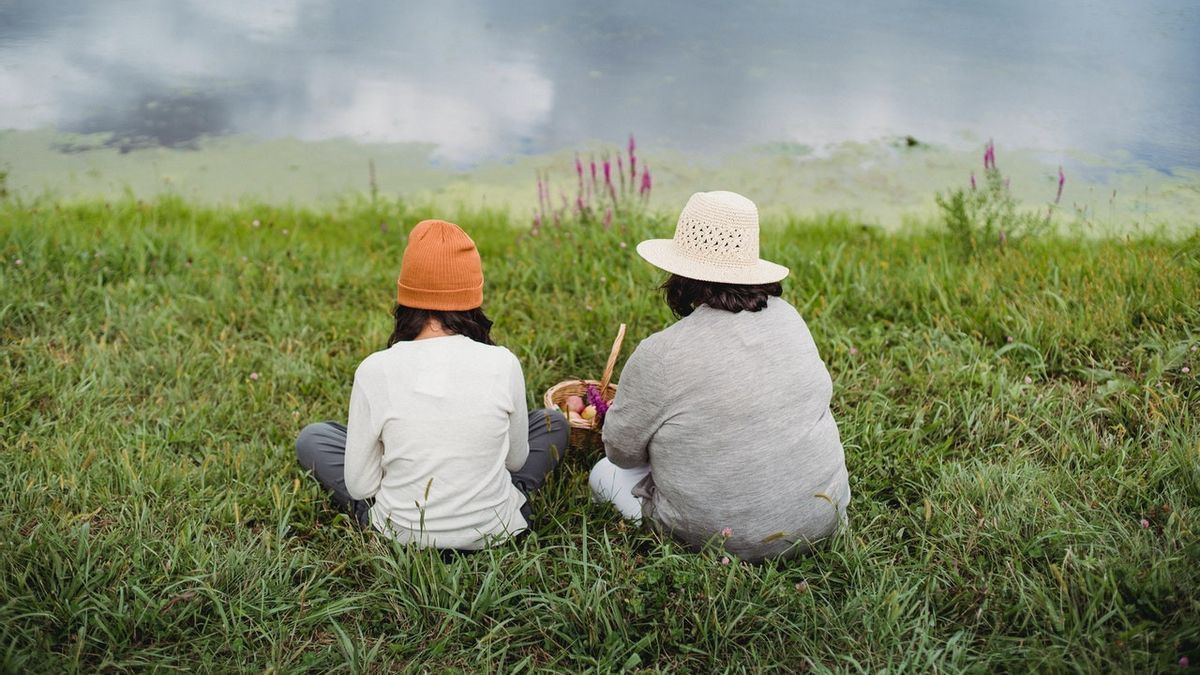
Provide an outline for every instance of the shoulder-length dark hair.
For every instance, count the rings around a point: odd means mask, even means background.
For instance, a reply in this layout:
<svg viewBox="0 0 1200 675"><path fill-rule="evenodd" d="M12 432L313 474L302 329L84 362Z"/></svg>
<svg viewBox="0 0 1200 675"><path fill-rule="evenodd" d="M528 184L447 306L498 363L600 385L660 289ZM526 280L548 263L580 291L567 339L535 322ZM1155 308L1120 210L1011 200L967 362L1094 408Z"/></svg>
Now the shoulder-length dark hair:
<svg viewBox="0 0 1200 675"><path fill-rule="evenodd" d="M489 335L493 322L486 316L481 308L462 311L447 311L413 308L397 304L394 309L395 327L387 343L389 348L398 342L413 340L418 336L431 319L436 319L447 333L462 335L482 344L494 345Z"/></svg>
<svg viewBox="0 0 1200 675"><path fill-rule="evenodd" d="M766 308L768 297L779 297L782 293L782 285L778 282L765 284L749 285L702 281L673 274L659 287L664 293L665 299L674 314L680 318L690 315L695 308L703 304L713 308L735 313L743 311L756 312Z"/></svg>

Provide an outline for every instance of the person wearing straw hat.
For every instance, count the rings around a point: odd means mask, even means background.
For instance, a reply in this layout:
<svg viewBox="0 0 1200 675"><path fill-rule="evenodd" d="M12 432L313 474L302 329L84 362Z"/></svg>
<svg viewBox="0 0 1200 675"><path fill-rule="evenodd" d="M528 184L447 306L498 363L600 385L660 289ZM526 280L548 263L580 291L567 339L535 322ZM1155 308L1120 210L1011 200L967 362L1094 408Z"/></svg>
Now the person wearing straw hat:
<svg viewBox="0 0 1200 675"><path fill-rule="evenodd" d="M484 280L480 256L472 239L454 223L428 219L413 227L404 252L397 287L394 330L385 349L368 356L357 368L350 397L348 424L326 422L308 425L295 442L299 464L311 472L339 506L361 523L403 543L444 549L475 550L500 543L528 529L531 516L528 495L540 488L567 446L568 427L559 410L528 410L521 364L509 350L491 343L491 322L482 310Z"/></svg>
<svg viewBox="0 0 1200 675"><path fill-rule="evenodd" d="M623 517L643 521L697 549L713 540L748 562L795 555L833 534L844 520L851 492L839 432L830 410L832 382L804 319L781 295L788 268L759 258L759 216L754 202L733 192L694 193L680 214L673 239L644 240L636 249L642 258L670 274L661 288L678 322L640 342L624 367L614 401L606 415L602 435L606 456L591 470L590 485L595 499L613 503Z"/></svg>

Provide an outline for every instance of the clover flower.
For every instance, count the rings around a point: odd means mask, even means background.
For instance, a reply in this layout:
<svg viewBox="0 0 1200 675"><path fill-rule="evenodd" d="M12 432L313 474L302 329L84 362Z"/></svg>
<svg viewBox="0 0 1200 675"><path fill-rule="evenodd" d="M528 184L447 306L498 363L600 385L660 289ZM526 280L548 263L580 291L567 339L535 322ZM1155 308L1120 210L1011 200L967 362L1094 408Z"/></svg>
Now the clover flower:
<svg viewBox="0 0 1200 675"><path fill-rule="evenodd" d="M721 534L723 537L727 539L731 537L733 533L732 529L730 527L726 527L722 529Z"/></svg>

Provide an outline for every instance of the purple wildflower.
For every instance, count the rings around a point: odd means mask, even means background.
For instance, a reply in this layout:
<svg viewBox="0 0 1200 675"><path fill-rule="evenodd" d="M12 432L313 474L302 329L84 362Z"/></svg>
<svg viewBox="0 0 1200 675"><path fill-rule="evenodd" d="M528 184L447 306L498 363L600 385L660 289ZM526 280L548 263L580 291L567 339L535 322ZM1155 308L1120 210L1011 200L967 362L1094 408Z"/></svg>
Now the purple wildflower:
<svg viewBox="0 0 1200 675"><path fill-rule="evenodd" d="M604 400L597 385L589 384L586 389L586 400L588 404L594 406L596 410L596 419L598 422L602 420L609 407L608 402Z"/></svg>
<svg viewBox="0 0 1200 675"><path fill-rule="evenodd" d="M577 153L575 159L575 167L577 175L580 181L582 181L583 175L583 170L581 161Z"/></svg>
<svg viewBox="0 0 1200 675"><path fill-rule="evenodd" d="M724 527L721 532L722 537L727 539L731 537L733 533L732 529L729 527Z"/></svg>
<svg viewBox="0 0 1200 675"><path fill-rule="evenodd" d="M639 194L643 196L648 196L652 187L652 180L648 165L643 167L643 171L641 183L639 190Z"/></svg>
<svg viewBox="0 0 1200 675"><path fill-rule="evenodd" d="M596 162L593 155L590 159L589 166L590 164L590 173L592 185L595 186L597 179L597 167Z"/></svg>
<svg viewBox="0 0 1200 675"><path fill-rule="evenodd" d="M1055 200L1055 204L1059 203L1061 199L1065 182L1065 177L1061 164L1059 167L1058 176L1057 191Z"/></svg>
<svg viewBox="0 0 1200 675"><path fill-rule="evenodd" d="M607 208L606 209L603 222L605 228L610 228L612 223L613 217L613 212L611 207Z"/></svg>
<svg viewBox="0 0 1200 675"><path fill-rule="evenodd" d="M581 214L585 211L585 206L583 196L579 195L576 200L576 207L577 211Z"/></svg>
<svg viewBox="0 0 1200 675"><path fill-rule="evenodd" d="M971 172L970 177L970 183L972 191L976 190L977 185L976 184L976 178L974 172Z"/></svg>
<svg viewBox="0 0 1200 675"><path fill-rule="evenodd" d="M611 187L612 183L611 178L611 160L605 159L603 163L603 171L605 183L606 185Z"/></svg>
<svg viewBox="0 0 1200 675"><path fill-rule="evenodd" d="M720 560L720 564L724 566L728 566L729 565L731 561L729 557L727 556L723 556Z"/></svg>
<svg viewBox="0 0 1200 675"><path fill-rule="evenodd" d="M1147 519L1143 518L1140 521L1140 525L1142 529L1147 529L1150 527L1150 523Z"/></svg>
<svg viewBox="0 0 1200 675"><path fill-rule="evenodd" d="M630 133L628 144L628 150L631 156L633 155L636 149L636 145L634 135Z"/></svg>

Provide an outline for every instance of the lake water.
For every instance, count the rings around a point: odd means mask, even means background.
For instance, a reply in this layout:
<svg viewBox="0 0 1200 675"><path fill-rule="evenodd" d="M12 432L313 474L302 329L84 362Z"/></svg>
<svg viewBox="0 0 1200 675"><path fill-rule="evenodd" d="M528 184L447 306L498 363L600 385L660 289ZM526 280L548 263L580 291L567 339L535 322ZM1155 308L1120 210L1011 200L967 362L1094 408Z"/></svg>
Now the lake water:
<svg viewBox="0 0 1200 675"><path fill-rule="evenodd" d="M289 153L293 139L317 145L335 138L383 147L406 144L425 167L459 172L499 163L572 151L598 140L621 144L631 131L650 151L723 165L727 159L780 152L820 158L825 149L870 142L888 148L910 135L925 147L976 155L989 137L1006 153L1019 148L1042 184L1064 163L1073 181L1138 171L1155 175L1117 186L1095 183L1095 194L1143 189L1145 182L1181 176L1193 193L1200 159L1200 7L1195 0L1048 2L1041 0L978 1L740 2L537 1L517 3L296 0L116 0L112 2L10 0L0 3L0 131L0 151L0 165L33 186L60 188L57 177L123 172L133 183L140 170L133 162L96 164L106 151L153 159L155 179L202 185L221 163L166 154L222 142L275 143L254 154ZM855 150L837 171L871 164ZM102 135L61 139L38 134L51 130ZM53 154L29 160L35 140ZM929 201L928 180L914 187ZM962 162L953 166L954 181L963 179ZM288 156L292 169L311 160Z"/></svg>

